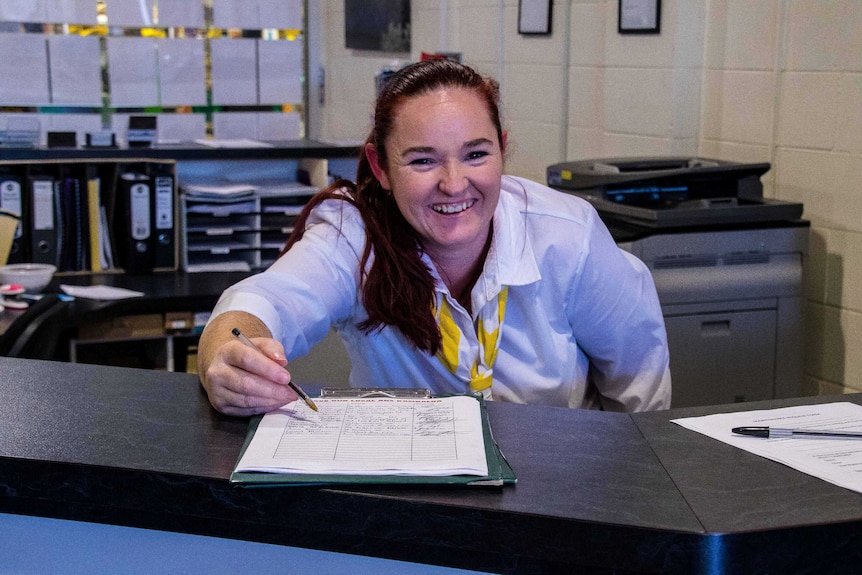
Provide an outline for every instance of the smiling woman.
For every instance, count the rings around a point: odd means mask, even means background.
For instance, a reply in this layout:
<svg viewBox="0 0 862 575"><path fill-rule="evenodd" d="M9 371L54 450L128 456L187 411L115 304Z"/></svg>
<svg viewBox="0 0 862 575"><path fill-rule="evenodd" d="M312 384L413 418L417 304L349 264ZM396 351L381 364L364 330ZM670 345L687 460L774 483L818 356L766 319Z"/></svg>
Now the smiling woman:
<svg viewBox="0 0 862 575"><path fill-rule="evenodd" d="M507 135L500 120L498 84L467 66L440 58L406 66L388 81L376 102L373 128L364 145L355 183L343 180L317 194L304 209L281 257L267 270L226 290L200 340L199 361L201 379L213 406L227 414L246 415L271 410L297 398L288 388L287 360L303 355L335 327L351 353L351 386L426 387L435 393L481 392L487 399L633 411L669 407L670 381L665 330L651 274L642 263L619 249L589 203L527 180L503 174ZM229 334L234 326L251 336L263 354L237 344Z"/></svg>
<svg viewBox="0 0 862 575"><path fill-rule="evenodd" d="M424 250L432 260L451 293L460 295L470 287L469 280L481 268L490 239L491 221L499 199L503 164L503 143L498 140L495 127L482 100L471 90L457 88L438 90L409 99L400 106L396 114L395 127L385 144L386 152L382 153L373 142L365 147L370 169L383 188L391 192L399 210L418 236ZM470 303L468 298L461 302L469 310Z"/></svg>

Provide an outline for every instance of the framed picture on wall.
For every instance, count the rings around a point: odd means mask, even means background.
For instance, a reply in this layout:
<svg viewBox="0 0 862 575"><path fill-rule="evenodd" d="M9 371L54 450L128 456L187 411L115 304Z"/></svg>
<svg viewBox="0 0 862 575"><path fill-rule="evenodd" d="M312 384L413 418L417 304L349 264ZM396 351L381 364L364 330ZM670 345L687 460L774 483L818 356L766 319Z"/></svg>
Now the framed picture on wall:
<svg viewBox="0 0 862 575"><path fill-rule="evenodd" d="M621 34L660 34L660 22L661 0L619 0L618 25L618 32Z"/></svg>
<svg viewBox="0 0 862 575"><path fill-rule="evenodd" d="M367 50L386 52L411 52L411 35L410 0L345 0L345 44L348 49Z"/></svg>
<svg viewBox="0 0 862 575"><path fill-rule="evenodd" d="M552 13L551 5L553 0L519 0L518 23L518 33L524 35L547 35L551 34Z"/></svg>

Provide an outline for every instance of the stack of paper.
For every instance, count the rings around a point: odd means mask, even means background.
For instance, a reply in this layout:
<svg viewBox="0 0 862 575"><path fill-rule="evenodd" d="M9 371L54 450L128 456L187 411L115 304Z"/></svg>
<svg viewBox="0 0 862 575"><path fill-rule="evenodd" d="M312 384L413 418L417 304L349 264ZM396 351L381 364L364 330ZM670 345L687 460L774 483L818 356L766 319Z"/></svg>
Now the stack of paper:
<svg viewBox="0 0 862 575"><path fill-rule="evenodd" d="M239 184L231 182L213 182L204 184L184 183L181 185L183 193L190 197L198 199L215 200L231 200L241 198L245 198L253 196L256 190L255 186L244 184Z"/></svg>
<svg viewBox="0 0 862 575"><path fill-rule="evenodd" d="M230 481L247 485L329 483L453 483L495 485L514 482L515 478L493 441L482 401L469 395L438 398L315 398L319 412L315 412L299 401L252 421L248 440Z"/></svg>

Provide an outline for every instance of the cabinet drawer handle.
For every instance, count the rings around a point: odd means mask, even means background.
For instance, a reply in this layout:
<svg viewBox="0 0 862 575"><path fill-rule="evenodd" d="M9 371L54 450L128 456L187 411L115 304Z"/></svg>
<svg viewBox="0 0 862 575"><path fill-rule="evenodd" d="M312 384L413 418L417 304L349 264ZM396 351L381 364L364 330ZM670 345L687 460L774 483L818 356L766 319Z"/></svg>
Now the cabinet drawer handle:
<svg viewBox="0 0 862 575"><path fill-rule="evenodd" d="M730 320L720 320L718 321L706 321L701 323L701 334L707 336L722 336L730 334Z"/></svg>

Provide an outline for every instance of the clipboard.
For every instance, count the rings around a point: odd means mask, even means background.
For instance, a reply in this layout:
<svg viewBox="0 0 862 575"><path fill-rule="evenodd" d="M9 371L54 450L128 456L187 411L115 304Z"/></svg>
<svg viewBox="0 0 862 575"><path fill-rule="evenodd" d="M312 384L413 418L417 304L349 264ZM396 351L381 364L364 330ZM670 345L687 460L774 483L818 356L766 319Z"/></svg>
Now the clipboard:
<svg viewBox="0 0 862 575"><path fill-rule="evenodd" d="M487 476L464 475L429 476L419 475L373 475L351 474L313 474L261 472L236 472L236 465L230 477L230 484L242 487L269 487L345 485L405 485L409 486L428 485L458 485L500 487L517 483L517 478L513 469L505 458L493 437L485 403L481 394L470 394L480 405L480 415L488 472ZM329 392L331 398L333 393L341 397L360 397L368 393L401 393L400 397L433 397L427 390L421 391L417 388L355 388ZM257 415L250 420L247 434L243 446L237 459L238 464L248 447L264 415ZM320 396L324 396L323 389Z"/></svg>
<svg viewBox="0 0 862 575"><path fill-rule="evenodd" d="M390 388L368 387L348 388L350 387L325 387L321 389L320 397L348 397L363 398L376 397L399 398L431 398L431 392L426 388Z"/></svg>

